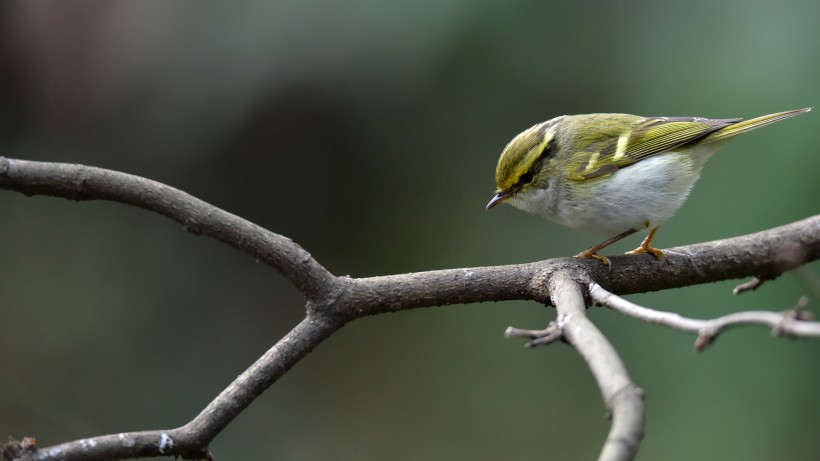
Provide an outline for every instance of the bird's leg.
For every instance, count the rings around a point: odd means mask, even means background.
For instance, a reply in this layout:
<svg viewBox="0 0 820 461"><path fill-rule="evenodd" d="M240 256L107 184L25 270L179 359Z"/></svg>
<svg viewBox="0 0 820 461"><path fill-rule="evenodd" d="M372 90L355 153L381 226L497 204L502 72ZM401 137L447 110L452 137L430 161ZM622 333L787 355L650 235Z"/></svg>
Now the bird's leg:
<svg viewBox="0 0 820 461"><path fill-rule="evenodd" d="M602 262L606 265L611 265L607 257L597 254L598 251L642 229L638 228L633 228L610 238L581 252L574 257L579 258L591 258L596 259ZM655 228L650 235L651 236L657 228Z"/></svg>
<svg viewBox="0 0 820 461"><path fill-rule="evenodd" d="M658 229L657 225L656 227L651 230L648 235L643 241L637 249L624 253L629 254L650 253L659 259L663 259L665 256L663 252L659 249L654 248L650 246L652 240L655 234Z"/></svg>

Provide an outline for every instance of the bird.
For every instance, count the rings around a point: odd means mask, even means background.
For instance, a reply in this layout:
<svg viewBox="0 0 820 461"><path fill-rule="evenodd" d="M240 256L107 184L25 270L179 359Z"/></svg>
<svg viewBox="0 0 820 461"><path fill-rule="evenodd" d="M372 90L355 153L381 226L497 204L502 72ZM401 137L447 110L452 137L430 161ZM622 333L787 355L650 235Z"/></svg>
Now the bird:
<svg viewBox="0 0 820 461"><path fill-rule="evenodd" d="M648 235L638 247L626 254L650 253L658 258L664 258L664 251L650 246L660 226L672 217L683 204L698 178L705 161L729 139L767 125L811 111L809 107L744 120L740 118L715 119L699 117L646 117L627 114L601 113L559 116L526 129L511 140L500 154L495 172L496 193L486 206L487 211L502 203L539 215L570 228L613 236L577 254L576 258L594 258L609 266L609 259L597 253L609 245L637 232L648 231ZM737 161L739 172L745 160Z"/></svg>

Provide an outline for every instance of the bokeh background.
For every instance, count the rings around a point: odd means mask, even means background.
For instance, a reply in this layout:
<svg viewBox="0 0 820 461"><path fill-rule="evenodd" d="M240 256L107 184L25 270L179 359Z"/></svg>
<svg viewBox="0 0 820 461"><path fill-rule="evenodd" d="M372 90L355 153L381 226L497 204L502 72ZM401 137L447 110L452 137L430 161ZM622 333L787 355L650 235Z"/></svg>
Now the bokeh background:
<svg viewBox="0 0 820 461"><path fill-rule="evenodd" d="M820 3L812 0L687 2L415 1L197 1L5 1L0 8L0 156L77 163L120 170L165 182L295 240L337 275L367 276L458 267L518 263L572 254L600 240L503 206L486 213L497 155L512 135L537 122L565 113L616 112L669 116L748 117L820 103ZM118 204L70 201L5 192L0 193L0 310L5 325L0 340L0 436L35 436L41 445L110 432L176 427L187 420L304 316L301 295L267 267L210 239L192 236L164 217ZM501 336L508 325L538 329L553 317L552 311L532 302L505 302L426 309L364 319L348 325L301 362L226 429L211 447L218 459L359 460L476 459L593 459L609 428L603 404L588 370L572 349L561 345L531 351ZM693 337L593 309L590 314L619 349L635 381L647 390L647 434L638 459L817 460L820 456L820 342L772 339L763 327L731 331L701 356L693 353ZM667 247L751 233L820 212L820 114L814 112L736 139L711 160L684 208L659 233L656 244ZM743 309L788 309L804 294L819 313L817 263L743 296L731 297L732 282L628 297L645 305L706 319ZM639 237L617 245L611 252L632 249Z"/></svg>

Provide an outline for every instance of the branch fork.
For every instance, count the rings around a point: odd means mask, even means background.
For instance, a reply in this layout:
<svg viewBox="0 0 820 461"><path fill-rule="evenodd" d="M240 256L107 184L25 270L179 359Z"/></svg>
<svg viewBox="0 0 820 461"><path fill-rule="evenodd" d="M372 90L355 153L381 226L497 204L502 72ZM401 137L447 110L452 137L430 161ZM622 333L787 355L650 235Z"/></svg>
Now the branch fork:
<svg viewBox="0 0 820 461"><path fill-rule="evenodd" d="M820 258L820 215L751 235L670 249L662 265L650 258L619 256L609 258L617 269L605 268L597 261L560 258L526 264L453 269L365 278L338 277L330 272L294 241L211 205L184 192L155 181L123 173L81 165L27 161L0 157L0 189L65 198L73 201L106 200L151 210L179 223L183 229L194 234L212 237L270 266L294 285L306 298L306 317L228 386L192 420L179 428L103 435L37 449L33 440L7 443L3 453L5 460L46 461L106 460L168 456L196 459L210 459L208 444L250 404L312 350L348 322L366 316L424 307L506 300L530 300L555 306L558 317L543 330L507 329L507 337L529 337L531 346L562 341L572 345L587 363L597 383L613 423L598 460L633 460L643 435L644 419L643 391L632 382L617 352L587 316L586 309L589 299L642 320L688 331L712 340L727 327L750 323L767 324L774 332L800 337L820 337L820 324L808 320L804 311L787 314L748 312L745 319L723 317L706 322L636 306L617 295L674 288L715 281L757 276L770 277ZM708 335L700 333L709 325Z"/></svg>

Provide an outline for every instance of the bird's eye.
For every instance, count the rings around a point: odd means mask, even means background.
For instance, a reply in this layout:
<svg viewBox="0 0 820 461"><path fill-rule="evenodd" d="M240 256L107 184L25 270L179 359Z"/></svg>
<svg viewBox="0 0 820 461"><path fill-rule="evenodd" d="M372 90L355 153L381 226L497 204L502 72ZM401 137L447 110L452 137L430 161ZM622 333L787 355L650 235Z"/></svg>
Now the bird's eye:
<svg viewBox="0 0 820 461"><path fill-rule="evenodd" d="M519 177L519 181L517 181L521 184L528 184L532 182L533 181L533 177L532 173L528 172L526 172Z"/></svg>

